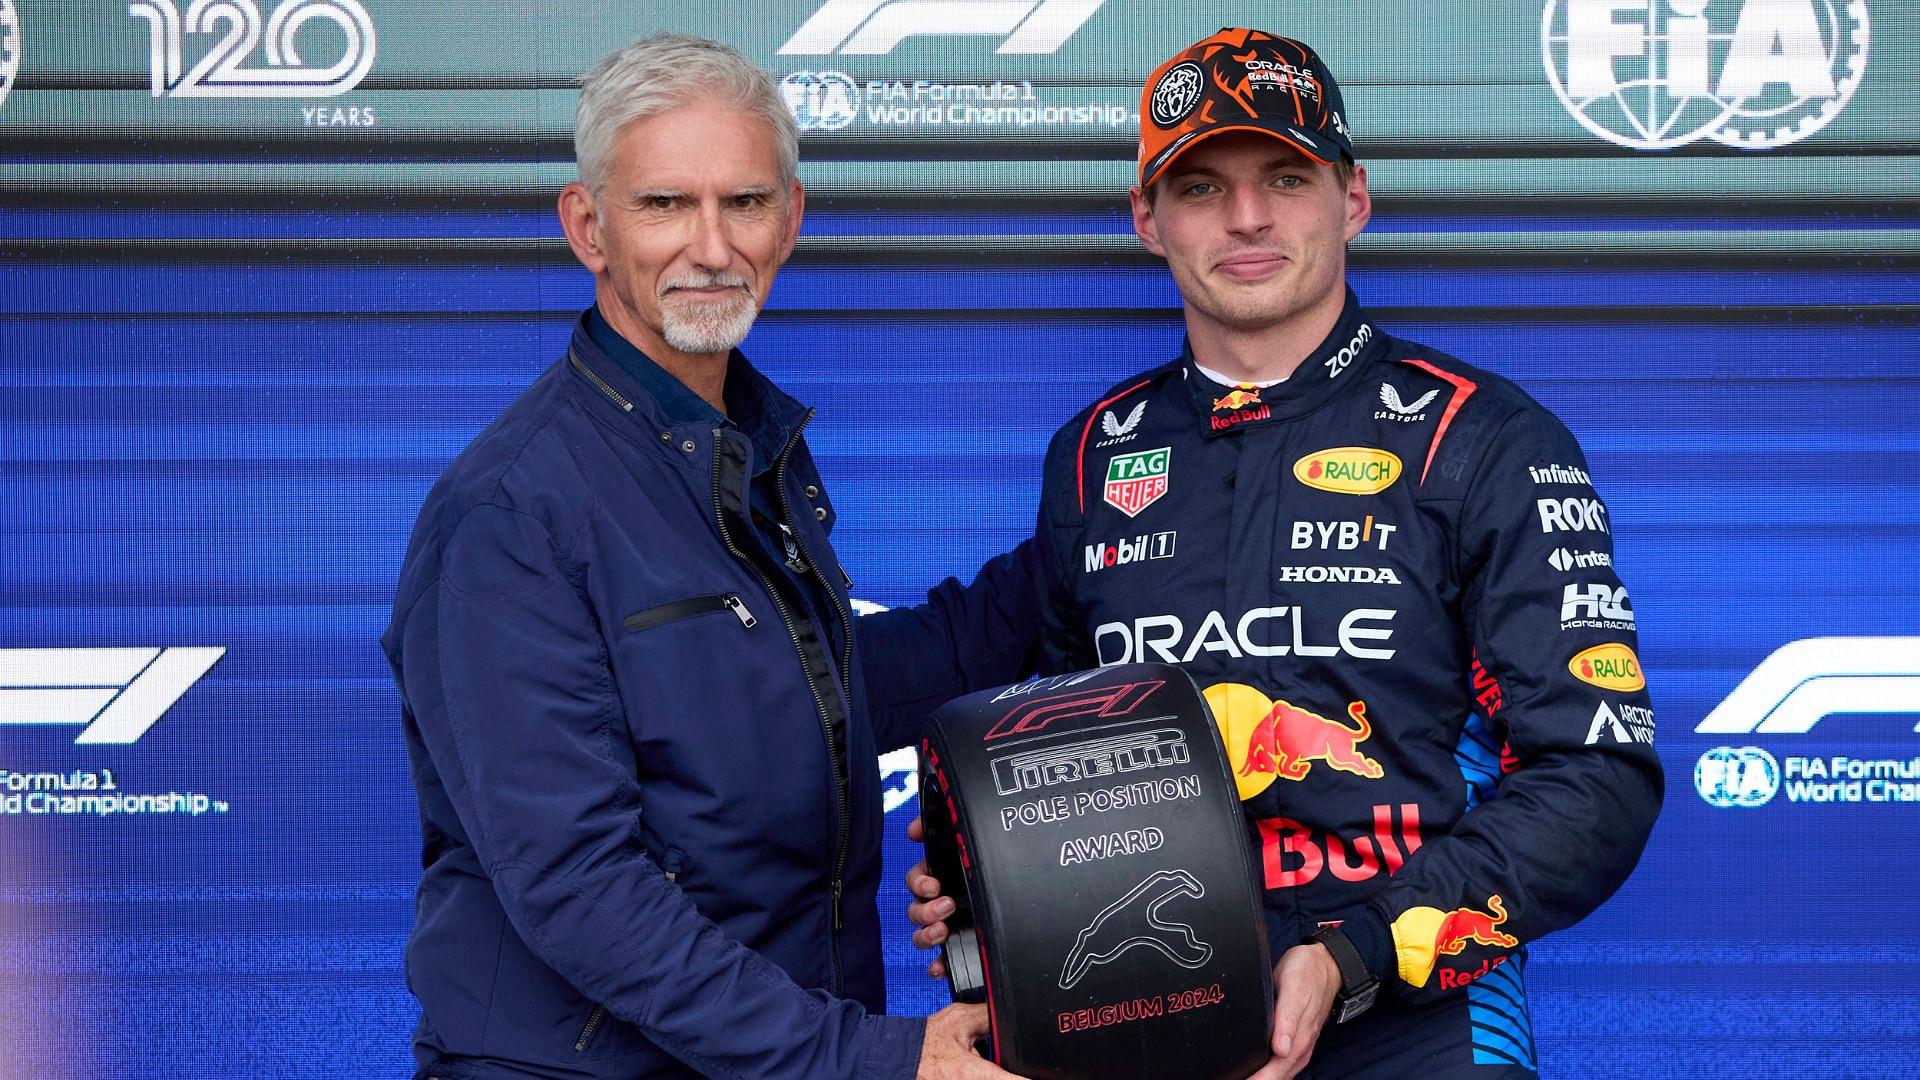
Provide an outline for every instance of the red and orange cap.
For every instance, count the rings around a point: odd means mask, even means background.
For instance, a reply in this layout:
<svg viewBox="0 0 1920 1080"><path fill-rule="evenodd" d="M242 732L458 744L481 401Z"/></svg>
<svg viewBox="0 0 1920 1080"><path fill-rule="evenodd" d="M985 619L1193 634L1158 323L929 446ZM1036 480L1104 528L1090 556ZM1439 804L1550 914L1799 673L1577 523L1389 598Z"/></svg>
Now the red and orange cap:
<svg viewBox="0 0 1920 1080"><path fill-rule="evenodd" d="M1332 164L1342 155L1353 156L1341 92L1321 58L1305 43L1256 30L1229 27L1189 47L1162 64L1147 81L1141 100L1140 183L1147 188L1183 151L1216 134L1229 131L1256 131L1282 139L1321 164Z"/></svg>

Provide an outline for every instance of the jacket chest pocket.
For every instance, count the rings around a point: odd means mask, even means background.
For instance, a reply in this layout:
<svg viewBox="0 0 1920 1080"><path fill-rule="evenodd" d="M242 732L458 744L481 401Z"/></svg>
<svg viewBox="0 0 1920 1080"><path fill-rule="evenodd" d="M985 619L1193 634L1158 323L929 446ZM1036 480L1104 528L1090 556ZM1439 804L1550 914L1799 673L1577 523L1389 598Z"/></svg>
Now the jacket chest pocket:
<svg viewBox="0 0 1920 1080"><path fill-rule="evenodd" d="M626 616L622 623L624 631L639 632L682 620L731 611L745 629L752 629L759 623L757 618L738 594L716 594L678 600L637 611Z"/></svg>

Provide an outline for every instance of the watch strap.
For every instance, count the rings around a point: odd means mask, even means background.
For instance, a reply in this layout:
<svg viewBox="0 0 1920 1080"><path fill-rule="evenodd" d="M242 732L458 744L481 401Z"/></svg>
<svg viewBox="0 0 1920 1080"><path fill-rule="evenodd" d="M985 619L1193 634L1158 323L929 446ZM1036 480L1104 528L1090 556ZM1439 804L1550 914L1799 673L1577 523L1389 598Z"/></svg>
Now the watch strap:
<svg viewBox="0 0 1920 1080"><path fill-rule="evenodd" d="M1342 986L1335 1003L1334 1022L1343 1023L1363 1013L1373 1004L1378 992L1379 982L1367 969L1357 948L1338 926L1324 926L1306 939L1324 945L1334 960L1342 981Z"/></svg>

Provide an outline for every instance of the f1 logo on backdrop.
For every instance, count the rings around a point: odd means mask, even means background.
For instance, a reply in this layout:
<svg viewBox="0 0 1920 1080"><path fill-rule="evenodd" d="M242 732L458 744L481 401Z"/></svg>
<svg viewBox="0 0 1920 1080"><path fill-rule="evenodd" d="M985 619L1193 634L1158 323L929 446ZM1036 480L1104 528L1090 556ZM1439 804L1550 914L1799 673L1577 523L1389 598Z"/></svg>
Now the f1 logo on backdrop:
<svg viewBox="0 0 1920 1080"><path fill-rule="evenodd" d="M136 742L225 654L225 647L173 647L161 648L0 649L0 726L23 725L42 726L83 725L75 744L124 745Z"/></svg>
<svg viewBox="0 0 1920 1080"><path fill-rule="evenodd" d="M1791 642L1774 651L1695 727L1696 734L1804 736L1827 716L1846 714L1899 714L1920 716L1920 637L1821 637ZM1920 805L1920 754L1905 760L1871 760L1842 756L1777 756L1758 746L1719 746L1706 751L1695 766L1695 787L1705 802L1718 807L1758 807L1772 800L1785 781L1790 801L1845 803L1902 802Z"/></svg>
<svg viewBox="0 0 1920 1080"><path fill-rule="evenodd" d="M1867 62L1869 26L1866 0L1547 0L1542 19L1542 54L1547 76L1562 105L1587 131L1619 145L1640 150L1666 150L1707 138L1741 149L1768 150L1801 140L1822 129L1844 109L1863 80Z"/></svg>
<svg viewBox="0 0 1920 1080"><path fill-rule="evenodd" d="M191 0L183 16L173 0L132 0L127 9L130 16L148 21L152 96L197 97L304 98L338 96L355 88L371 72L378 42L372 20L359 0L282 0L264 22L256 0ZM300 51L302 27L315 20L332 24L345 37L338 58L328 65L309 64ZM185 68L185 37L196 34L212 44L190 68ZM264 39L265 67L243 67L253 47ZM304 40L311 58L325 42L325 35L308 34Z"/></svg>
<svg viewBox="0 0 1920 1080"><path fill-rule="evenodd" d="M1056 51L1104 4L1103 0L856 0L827 0L777 52L783 55L884 55L910 36L995 36L1004 39L995 51L1002 54L1050 54Z"/></svg>

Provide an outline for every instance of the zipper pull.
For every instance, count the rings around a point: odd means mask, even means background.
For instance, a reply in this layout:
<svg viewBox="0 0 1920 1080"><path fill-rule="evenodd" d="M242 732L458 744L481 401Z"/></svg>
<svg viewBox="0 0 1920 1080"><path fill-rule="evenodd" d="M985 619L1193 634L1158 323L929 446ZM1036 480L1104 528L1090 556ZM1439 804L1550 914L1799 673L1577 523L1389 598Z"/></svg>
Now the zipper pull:
<svg viewBox="0 0 1920 1080"><path fill-rule="evenodd" d="M843 925L842 914L842 899L844 884L841 880L835 879L832 883L832 925L834 930L841 930Z"/></svg>
<svg viewBox="0 0 1920 1080"><path fill-rule="evenodd" d="M737 594L724 597L723 602L738 617L744 628L751 629L757 625L757 621Z"/></svg>

